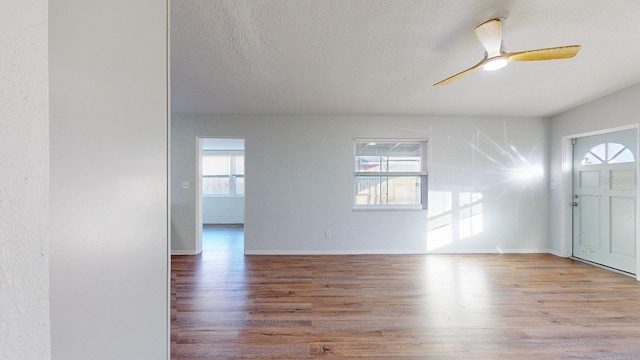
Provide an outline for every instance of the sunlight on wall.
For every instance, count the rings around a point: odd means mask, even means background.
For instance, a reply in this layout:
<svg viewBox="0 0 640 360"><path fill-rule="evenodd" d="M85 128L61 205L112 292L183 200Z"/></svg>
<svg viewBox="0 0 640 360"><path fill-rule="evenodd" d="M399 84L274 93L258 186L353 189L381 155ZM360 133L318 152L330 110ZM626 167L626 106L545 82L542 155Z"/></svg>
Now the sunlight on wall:
<svg viewBox="0 0 640 360"><path fill-rule="evenodd" d="M483 205L482 203L483 193L460 193L459 196L460 217L459 230L460 240L482 232L483 228Z"/></svg>
<svg viewBox="0 0 640 360"><path fill-rule="evenodd" d="M506 131L502 141L476 129L471 135L468 142L463 143L469 150L466 165L452 165L445 156L438 166L446 173L440 175L443 180L441 184L430 184L428 211L427 240L427 251L452 249L461 250L478 248L477 244L472 243L474 236L486 231L484 222L485 202L492 201L504 196L514 199L517 205L521 196L528 194L530 189L535 189L544 183L545 173L539 154L541 145L536 143L524 152L509 141Z"/></svg>
<svg viewBox="0 0 640 360"><path fill-rule="evenodd" d="M526 163L511 169L510 174L511 175L510 180L518 183L522 185L525 185L533 181L536 181L544 176L544 171L541 165L533 165Z"/></svg>
<svg viewBox="0 0 640 360"><path fill-rule="evenodd" d="M460 240L482 232L483 228L483 203L482 205L483 194L478 192L436 191L429 191L429 213L427 250L429 251L440 248L453 243L456 240Z"/></svg>
<svg viewBox="0 0 640 360"><path fill-rule="evenodd" d="M494 185L510 185L517 190L521 190L524 187L530 186L543 179L545 175L543 166L541 162L535 161L535 154L541 145L536 145L530 150L528 155L518 150L515 145L501 145L496 141L492 139L485 134L478 131L474 136L472 142L467 144L473 149L473 166L477 173L485 172L488 176L488 171L478 170L484 167L493 168L492 174L497 178ZM478 177L483 177L480 173ZM504 188L508 191L508 186Z"/></svg>

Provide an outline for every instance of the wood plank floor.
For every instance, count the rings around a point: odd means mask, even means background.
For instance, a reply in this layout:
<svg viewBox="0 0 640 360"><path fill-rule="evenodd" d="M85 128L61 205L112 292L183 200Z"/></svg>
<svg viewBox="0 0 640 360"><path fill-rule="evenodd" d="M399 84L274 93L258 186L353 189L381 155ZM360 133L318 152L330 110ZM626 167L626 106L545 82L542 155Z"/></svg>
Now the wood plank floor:
<svg viewBox="0 0 640 360"><path fill-rule="evenodd" d="M242 256L242 229L205 229L204 253L197 256L172 256L172 359L314 359L318 358L355 359L571 359L575 358L640 359L640 283L634 279L578 262L549 255L464 255Z"/></svg>

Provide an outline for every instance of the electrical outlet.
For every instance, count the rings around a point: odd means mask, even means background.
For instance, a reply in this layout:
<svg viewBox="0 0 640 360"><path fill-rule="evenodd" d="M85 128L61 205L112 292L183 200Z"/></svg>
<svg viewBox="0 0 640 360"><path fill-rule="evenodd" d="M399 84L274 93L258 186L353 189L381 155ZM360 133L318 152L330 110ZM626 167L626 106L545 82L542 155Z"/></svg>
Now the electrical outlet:
<svg viewBox="0 0 640 360"><path fill-rule="evenodd" d="M332 236L332 235L330 230L326 230L324 234L325 234L325 238L331 238Z"/></svg>
<svg viewBox="0 0 640 360"><path fill-rule="evenodd" d="M190 182L185 181L185 182L182 183L182 188L185 189L190 189Z"/></svg>

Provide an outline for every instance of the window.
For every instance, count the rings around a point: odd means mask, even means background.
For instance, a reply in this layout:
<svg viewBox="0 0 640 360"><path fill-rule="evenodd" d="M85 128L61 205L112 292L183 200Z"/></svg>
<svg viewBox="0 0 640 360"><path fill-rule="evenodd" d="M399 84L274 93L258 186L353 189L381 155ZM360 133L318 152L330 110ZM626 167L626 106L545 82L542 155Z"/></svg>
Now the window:
<svg viewBox="0 0 640 360"><path fill-rule="evenodd" d="M354 209L425 209L427 204L426 198L427 190L427 177L425 156L426 150L426 140L355 140L354 203Z"/></svg>
<svg viewBox="0 0 640 360"><path fill-rule="evenodd" d="M216 196L244 196L244 156L242 151L232 151L204 150L202 158L202 191L203 195Z"/></svg>
<svg viewBox="0 0 640 360"><path fill-rule="evenodd" d="M594 147L586 154L581 162L581 165L588 165L624 163L633 162L635 161L634 156L630 149L619 143L603 143Z"/></svg>

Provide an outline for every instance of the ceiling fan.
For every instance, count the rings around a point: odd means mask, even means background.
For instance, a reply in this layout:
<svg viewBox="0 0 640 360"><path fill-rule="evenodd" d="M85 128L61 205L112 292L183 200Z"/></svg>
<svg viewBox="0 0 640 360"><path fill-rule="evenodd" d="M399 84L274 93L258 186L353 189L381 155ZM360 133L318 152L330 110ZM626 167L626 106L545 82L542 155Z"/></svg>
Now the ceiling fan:
<svg viewBox="0 0 640 360"><path fill-rule="evenodd" d="M502 18L494 18L479 25L475 28L475 32L478 39L486 50L484 57L480 62L470 68L445 79L433 85L446 85L480 67L487 71L497 70L504 67L511 61L531 61L560 59L573 57L577 54L581 47L580 45L573 45L532 50L517 52L505 52L502 43Z"/></svg>

